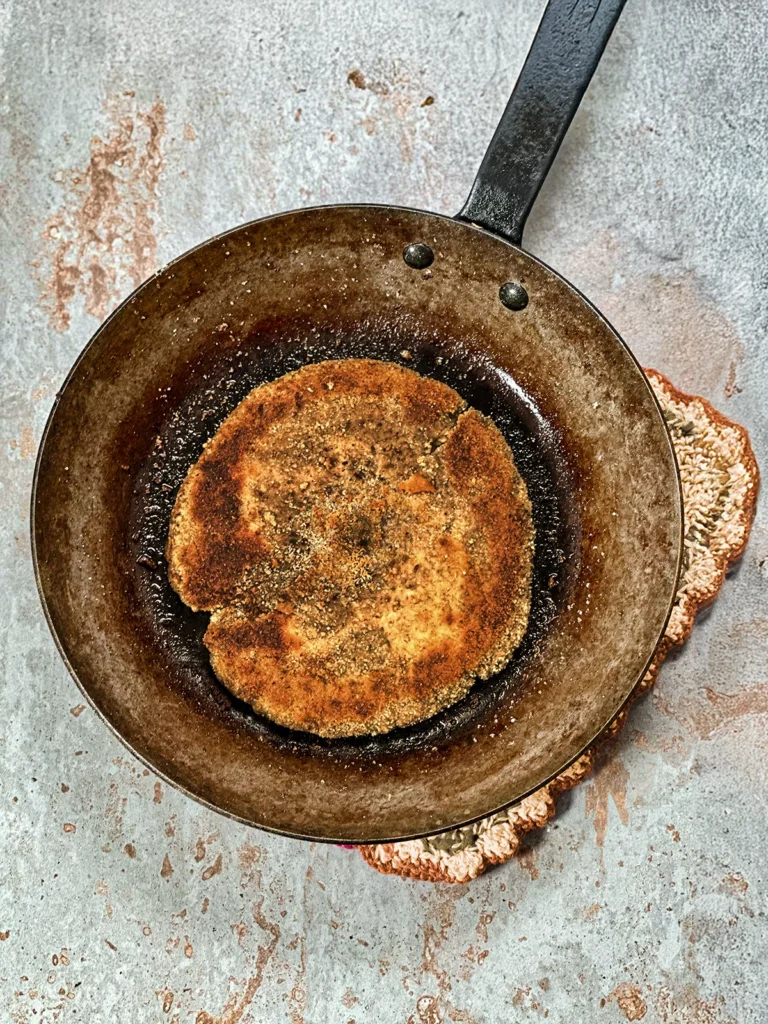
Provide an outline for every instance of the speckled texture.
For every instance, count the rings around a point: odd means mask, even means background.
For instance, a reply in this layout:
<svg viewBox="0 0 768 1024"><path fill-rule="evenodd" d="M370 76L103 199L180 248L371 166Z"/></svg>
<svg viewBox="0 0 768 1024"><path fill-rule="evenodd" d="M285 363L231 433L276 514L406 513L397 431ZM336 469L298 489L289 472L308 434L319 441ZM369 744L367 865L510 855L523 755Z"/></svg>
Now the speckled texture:
<svg viewBox="0 0 768 1024"><path fill-rule="evenodd" d="M169 580L186 605L211 612L204 638L216 676L254 709L286 727L332 737L381 733L428 718L466 694L477 678L487 679L506 665L525 634L530 613L533 535L530 499L507 443L493 421L470 409L456 391L394 364L371 360L328 360L286 375L253 390L219 428L181 486L170 520L167 551Z"/></svg>
<svg viewBox="0 0 768 1024"><path fill-rule="evenodd" d="M668 1024L758 1024L764 1019L766 938L767 530L762 509L741 567L680 654L664 664L655 696L636 707L622 736L593 779L565 798L551 831L517 860L464 888L430 887L377 876L352 852L264 836L210 814L147 776L82 704L45 628L31 576L27 508L35 448L57 386L104 312L152 267L221 229L258 214L308 203L376 199L453 212L461 205L544 5L516 0L494 5L336 3L321 10L301 0L285 25L285 4L131 3L39 5L13 0L0 13L3 376L2 461L3 690L0 699L3 816L0 858L0 1009L10 1022L128 1020L215 1022L494 1024L499 1020ZM525 244L581 287L606 313L641 358L749 427L759 461L765 462L767 358L765 132L767 25L762 4L629 2L530 221ZM706 687L732 698L712 704Z"/></svg>

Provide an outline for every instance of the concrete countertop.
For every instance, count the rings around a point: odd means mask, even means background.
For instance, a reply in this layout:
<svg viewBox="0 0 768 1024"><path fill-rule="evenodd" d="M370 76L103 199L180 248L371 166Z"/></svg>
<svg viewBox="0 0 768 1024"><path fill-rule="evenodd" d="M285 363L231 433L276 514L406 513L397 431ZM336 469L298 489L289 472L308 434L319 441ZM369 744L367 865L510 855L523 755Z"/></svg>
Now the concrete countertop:
<svg viewBox="0 0 768 1024"><path fill-rule="evenodd" d="M488 1024L521 1020L742 1024L766 1020L768 828L768 532L761 512L743 563L679 656L663 666L657 694L639 703L613 756L590 781L562 800L554 825L530 841L523 856L463 888L410 883L374 874L355 852L264 835L211 813L158 781L123 749L82 700L56 652L39 607L30 560L28 502L36 448L56 390L73 360L106 313L157 266L216 232L258 215L325 202L381 201L453 213L459 208L516 77L543 7L542 2L346 2L79 0L10 0L0 10L1 473L0 908L0 1019L9 1021L342 1024ZM768 132L768 22L762 2L630 0L529 222L525 245L572 280L605 312L641 359L749 427L760 462L768 451L765 392L768 385Z"/></svg>

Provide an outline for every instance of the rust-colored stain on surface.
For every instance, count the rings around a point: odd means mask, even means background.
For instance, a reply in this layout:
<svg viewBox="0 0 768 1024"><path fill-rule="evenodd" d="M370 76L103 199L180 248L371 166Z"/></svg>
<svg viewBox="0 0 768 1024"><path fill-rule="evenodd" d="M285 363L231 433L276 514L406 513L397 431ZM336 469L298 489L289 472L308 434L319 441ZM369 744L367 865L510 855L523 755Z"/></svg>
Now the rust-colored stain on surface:
<svg viewBox="0 0 768 1024"><path fill-rule="evenodd" d="M90 143L90 157L86 166L57 171L53 178L65 191L60 207L45 221L42 252L32 271L43 288L41 303L56 331L66 331L70 324L72 302L81 295L87 312L101 321L130 287L136 287L154 271L156 264L156 225L158 206L158 187L164 164L162 148L167 110L159 99L146 110L140 110L131 91L108 97L104 105L109 124L105 139L95 134Z"/></svg>
<svg viewBox="0 0 768 1024"><path fill-rule="evenodd" d="M548 1017L548 1011L543 1008L541 1003L534 993L533 995L531 985L525 985L521 987L517 987L511 1001L513 1006L529 1009L544 1017Z"/></svg>
<svg viewBox="0 0 768 1024"><path fill-rule="evenodd" d="M493 921L496 915L496 912L489 912L485 911L481 913L476 926L475 931L479 939L482 943L487 945L488 941L488 927Z"/></svg>
<svg viewBox="0 0 768 1024"><path fill-rule="evenodd" d="M31 459L35 455L36 446L33 432L31 426L24 426L18 439L14 438L10 440L9 444L10 450L18 452L18 456L23 460Z"/></svg>
<svg viewBox="0 0 768 1024"><path fill-rule="evenodd" d="M261 901L253 906L253 917L258 927L271 936L267 944L259 946L252 972L241 992L237 992L229 996L220 1014L215 1016L204 1010L200 1010L195 1017L195 1024L239 1024L256 993L262 984L264 969L275 951L281 935L278 925L268 920L264 915ZM235 979L230 979L231 982L237 983Z"/></svg>
<svg viewBox="0 0 768 1024"><path fill-rule="evenodd" d="M381 128L396 128L401 158L405 164L412 164L416 137L420 127L419 116L423 119L434 102L434 95L426 95L422 82L423 72L416 75L399 62L389 65L379 62L374 70L365 73L359 68L352 68L347 75L347 84L368 95L359 98L364 116L357 123L371 137Z"/></svg>
<svg viewBox="0 0 768 1024"><path fill-rule="evenodd" d="M736 374L738 363L736 359L732 359L729 365L727 376L724 388L724 394L727 399L733 398L736 394L741 393L742 389L736 382Z"/></svg>
<svg viewBox="0 0 768 1024"><path fill-rule="evenodd" d="M416 1013L408 1018L408 1024L443 1024L443 1018L440 1012L438 1000L434 996L426 995L419 998L416 1005Z"/></svg>
<svg viewBox="0 0 768 1024"><path fill-rule="evenodd" d="M639 749L649 753L661 753L668 764L679 764L682 759L688 757L690 753L690 745L682 734L676 734L670 737L662 735L648 735L637 729L631 729L626 735Z"/></svg>
<svg viewBox="0 0 768 1024"><path fill-rule="evenodd" d="M674 702L660 692L656 692L653 697L654 703L663 713L673 718L701 739L708 739L716 732L722 728L748 716L768 713L768 684L763 683L745 686L732 693L722 693L708 686L704 687L702 692L705 699L684 699Z"/></svg>
<svg viewBox="0 0 768 1024"><path fill-rule="evenodd" d="M306 936L297 936L300 941L300 964L295 974L294 983L289 994L289 1012L291 1024L305 1024L305 1018L304 1013L306 1009L307 997L306 977L307 971Z"/></svg>
<svg viewBox="0 0 768 1024"><path fill-rule="evenodd" d="M643 1019L647 1012L647 1005L638 987L628 983L620 983L606 998L605 1003L615 1002L627 1021L638 1021Z"/></svg>
<svg viewBox="0 0 768 1024"><path fill-rule="evenodd" d="M604 745L600 750L596 759L596 767L594 775L586 790L585 810L587 817L593 816L593 822L597 844L601 849L601 857L609 818L609 804L612 799L622 824L626 826L629 822L626 791L629 775L623 763L613 750Z"/></svg>
<svg viewBox="0 0 768 1024"><path fill-rule="evenodd" d="M728 638L734 640L759 640L768 638L768 618L760 617L753 619L736 623L731 628L728 633Z"/></svg>
<svg viewBox="0 0 768 1024"><path fill-rule="evenodd" d="M366 79L362 72L358 69L354 69L348 73L347 81L357 88L362 90L366 88Z"/></svg>
<svg viewBox="0 0 768 1024"><path fill-rule="evenodd" d="M254 865L258 863L262 857L262 848L256 844L245 842L238 849L238 860L240 869L247 881L252 881L254 872Z"/></svg>
<svg viewBox="0 0 768 1024"><path fill-rule="evenodd" d="M107 803L104 812L104 817L108 824L108 838L110 842L115 842L122 833L124 816L128 798L120 794L117 781L113 780L109 782Z"/></svg>
<svg viewBox="0 0 768 1024"><path fill-rule="evenodd" d="M475 1018L465 1010L456 1008L444 997L436 997L432 995L423 995L417 1001L414 1013L408 1017L407 1024L447 1024L451 1022L455 1024L478 1024Z"/></svg>
<svg viewBox="0 0 768 1024"><path fill-rule="evenodd" d="M205 868L202 872L201 877L205 882L222 871L223 858L221 853L219 853L214 863Z"/></svg>
<svg viewBox="0 0 768 1024"><path fill-rule="evenodd" d="M430 901L432 905L427 915L424 927L421 967L422 972L433 975L436 979L441 992L449 991L451 987L450 972L439 967L437 960L437 954L446 940L455 920L456 907L454 898L442 899L438 897L437 901Z"/></svg>
<svg viewBox="0 0 768 1024"><path fill-rule="evenodd" d="M659 991L654 1006L659 1019L664 1024L736 1024L735 1018L726 1014L724 999L719 995L711 999L701 999L694 987L690 984L679 996L663 986Z"/></svg>
<svg viewBox="0 0 768 1024"><path fill-rule="evenodd" d="M720 885L721 890L730 895L738 896L744 894L749 888L749 884L741 873L737 872L731 872L724 877Z"/></svg>
<svg viewBox="0 0 768 1024"><path fill-rule="evenodd" d="M351 988L347 987L342 998L342 1003L346 1008L350 1009L360 1001Z"/></svg>
<svg viewBox="0 0 768 1024"><path fill-rule="evenodd" d="M681 837L679 832L673 824L666 824L666 830L671 833L673 841L677 843L681 842Z"/></svg>
<svg viewBox="0 0 768 1024"><path fill-rule="evenodd" d="M453 981L467 981L475 967L485 959L486 950L478 951L473 945L462 953L450 948L451 933L457 922L456 915L457 903L469 894L456 891L448 893L433 889L424 899L422 954L417 970L418 980L412 977L410 965L405 964L400 968L403 972L402 983L409 995L414 996L413 985L415 981L422 986L428 981L423 975L430 975L436 980L438 995L424 994L417 998L414 1012L408 1018L408 1024L447 1024L452 1021L461 1024L476 1024L475 1018L465 1009L456 1005L448 994L452 991ZM487 942L489 926L496 915L496 911L490 911L484 899L475 931L481 944ZM380 974L385 975L389 969L388 961L381 961Z"/></svg>
<svg viewBox="0 0 768 1024"><path fill-rule="evenodd" d="M194 860L198 863L205 859L207 846L217 841L218 837L218 833L216 832L204 838L199 836L196 841L194 856Z"/></svg>
<svg viewBox="0 0 768 1024"><path fill-rule="evenodd" d="M173 874L174 869L173 868L168 854L165 853L160 872L161 877L165 879L170 878Z"/></svg>
<svg viewBox="0 0 768 1024"><path fill-rule="evenodd" d="M109 901L110 897L109 887L103 879L98 879L94 886L94 893L99 896L103 897L105 900L105 905L104 909L106 918L111 919L113 915L113 907Z"/></svg>
<svg viewBox="0 0 768 1024"><path fill-rule="evenodd" d="M536 850L532 847L526 847L518 856L518 862L521 868L525 870L529 875L531 879L535 881L539 876L539 871L536 865Z"/></svg>

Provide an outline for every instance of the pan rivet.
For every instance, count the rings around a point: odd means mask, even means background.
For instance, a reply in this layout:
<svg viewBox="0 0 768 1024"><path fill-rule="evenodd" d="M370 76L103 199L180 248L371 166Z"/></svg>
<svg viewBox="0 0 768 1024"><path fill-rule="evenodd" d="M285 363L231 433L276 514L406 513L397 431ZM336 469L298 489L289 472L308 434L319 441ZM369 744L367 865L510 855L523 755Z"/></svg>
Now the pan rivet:
<svg viewBox="0 0 768 1024"><path fill-rule="evenodd" d="M432 249L427 245L423 243L411 243L405 247L403 254L403 258L406 264L412 268L421 270L430 266L434 260L434 254Z"/></svg>
<svg viewBox="0 0 768 1024"><path fill-rule="evenodd" d="M502 304L507 308L514 311L518 311L523 309L527 306L529 299L526 289L519 282L506 282L499 288L499 297Z"/></svg>

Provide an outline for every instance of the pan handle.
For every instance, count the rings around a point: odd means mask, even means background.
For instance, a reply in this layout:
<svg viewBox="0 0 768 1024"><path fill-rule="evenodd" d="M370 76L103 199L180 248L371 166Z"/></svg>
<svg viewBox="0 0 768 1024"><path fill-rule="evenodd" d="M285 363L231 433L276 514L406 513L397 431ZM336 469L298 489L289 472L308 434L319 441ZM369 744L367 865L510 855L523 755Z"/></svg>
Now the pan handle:
<svg viewBox="0 0 768 1024"><path fill-rule="evenodd" d="M625 0L549 0L534 40L507 106L485 155L459 219L475 223L518 245L529 213L622 10Z"/></svg>

